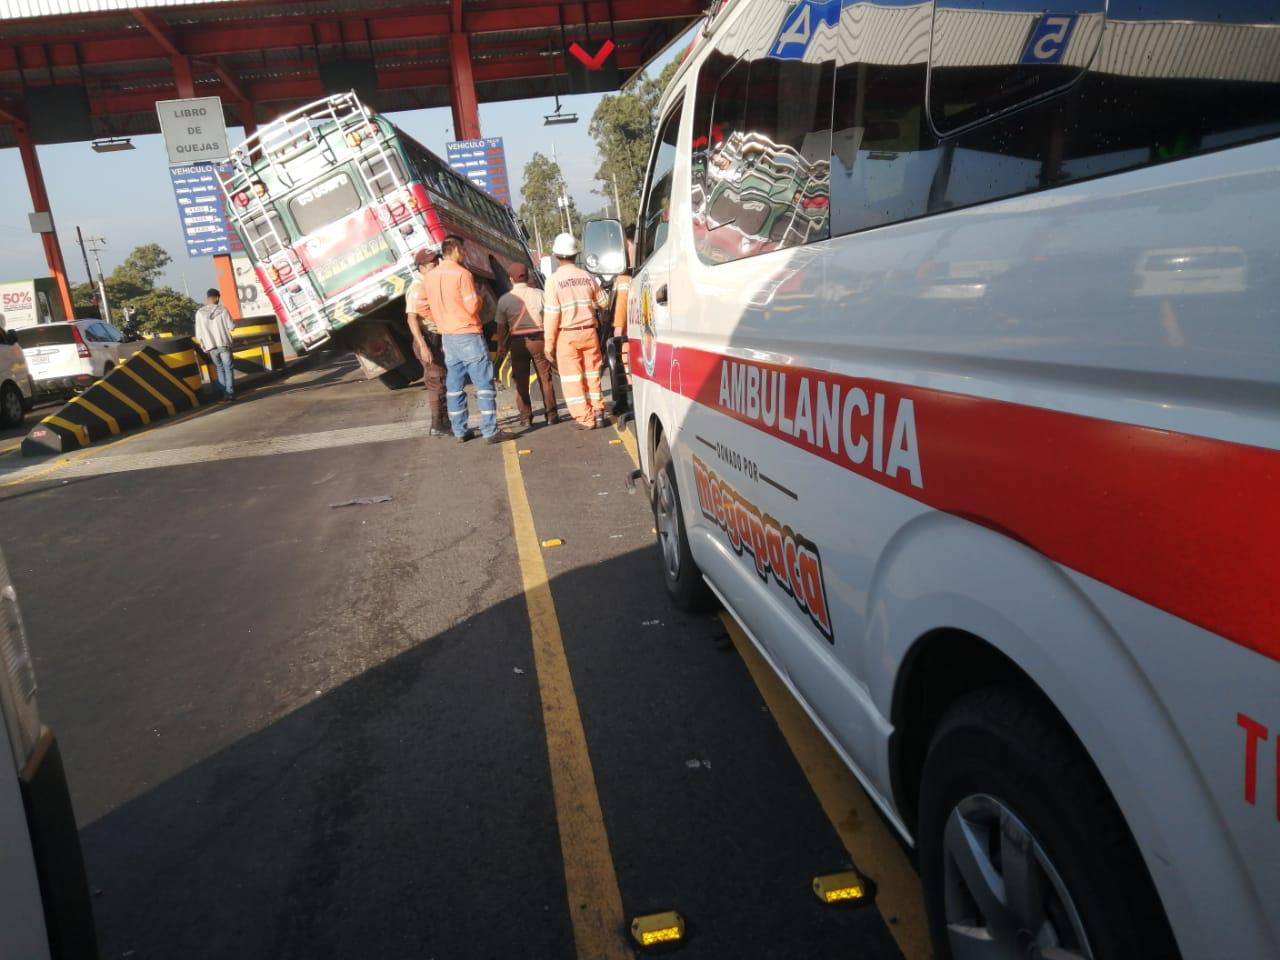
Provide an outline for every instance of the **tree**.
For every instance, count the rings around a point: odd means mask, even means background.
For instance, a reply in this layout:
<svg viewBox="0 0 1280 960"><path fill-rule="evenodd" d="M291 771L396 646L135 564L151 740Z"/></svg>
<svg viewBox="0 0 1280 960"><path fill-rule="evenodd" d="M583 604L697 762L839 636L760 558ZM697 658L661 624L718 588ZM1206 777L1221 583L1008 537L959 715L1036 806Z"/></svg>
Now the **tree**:
<svg viewBox="0 0 1280 960"><path fill-rule="evenodd" d="M151 335L166 332L182 335L191 335L194 331L194 315L199 305L189 297L168 287L160 287L122 303L119 307L128 309L130 315L144 334Z"/></svg>
<svg viewBox="0 0 1280 960"><path fill-rule="evenodd" d="M635 223L643 184L643 177L658 119L656 114L659 101L679 65L679 60L672 60L656 78L646 78L633 85L629 91L603 97L592 116L588 133L594 138L601 161L595 176L601 185L595 192L606 199L608 207L626 223Z"/></svg>
<svg viewBox="0 0 1280 960"><path fill-rule="evenodd" d="M194 330L194 314L199 305L194 300L168 287L157 287L162 271L173 259L157 244L146 244L135 248L103 281L116 325L122 325L126 309L143 333L153 335L162 332L189 334ZM96 283L79 283L72 287L72 301L78 316L99 317L101 310Z"/></svg>
<svg viewBox="0 0 1280 960"><path fill-rule="evenodd" d="M548 252L554 235L564 229L564 215L557 201L559 197L568 195L563 175L557 163L541 153L536 153L524 167L521 191L522 199L520 216L532 237L540 235L543 248L540 253ZM570 212L575 228L579 220L576 206L570 197Z"/></svg>

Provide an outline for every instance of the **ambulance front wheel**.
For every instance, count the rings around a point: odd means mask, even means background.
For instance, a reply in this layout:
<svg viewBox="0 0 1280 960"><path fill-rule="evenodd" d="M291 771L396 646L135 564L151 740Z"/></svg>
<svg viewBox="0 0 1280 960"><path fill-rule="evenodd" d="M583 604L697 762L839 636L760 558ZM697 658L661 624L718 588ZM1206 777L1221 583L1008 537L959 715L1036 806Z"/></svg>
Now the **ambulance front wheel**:
<svg viewBox="0 0 1280 960"><path fill-rule="evenodd" d="M666 439L661 438L655 451L653 465L654 478L652 503L665 586L672 601L677 608L692 612L705 612L713 607L714 599L690 553L674 465Z"/></svg>

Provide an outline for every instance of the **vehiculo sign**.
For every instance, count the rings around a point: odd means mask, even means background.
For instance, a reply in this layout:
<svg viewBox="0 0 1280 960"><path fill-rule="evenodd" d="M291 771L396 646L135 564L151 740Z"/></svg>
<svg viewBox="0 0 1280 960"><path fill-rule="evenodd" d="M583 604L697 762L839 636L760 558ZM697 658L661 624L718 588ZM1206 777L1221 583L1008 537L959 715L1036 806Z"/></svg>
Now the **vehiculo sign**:
<svg viewBox="0 0 1280 960"><path fill-rule="evenodd" d="M218 97L156 101L157 114L171 165L220 160L229 156L229 150L221 101Z"/></svg>

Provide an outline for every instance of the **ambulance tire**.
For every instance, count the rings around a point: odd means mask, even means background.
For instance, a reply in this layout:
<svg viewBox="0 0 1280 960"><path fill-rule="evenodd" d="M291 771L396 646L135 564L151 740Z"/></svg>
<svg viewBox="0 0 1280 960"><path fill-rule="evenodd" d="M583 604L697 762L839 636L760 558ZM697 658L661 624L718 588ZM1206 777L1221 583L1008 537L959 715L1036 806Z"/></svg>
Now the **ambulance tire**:
<svg viewBox="0 0 1280 960"><path fill-rule="evenodd" d="M673 604L679 609L691 612L706 612L714 608L715 600L691 554L685 525L676 475L666 437L660 439L654 454L653 467L654 480L652 504L666 590Z"/></svg>
<svg viewBox="0 0 1280 960"><path fill-rule="evenodd" d="M1022 916L1017 904L1036 900L1063 949L1076 947L1071 938L1083 933L1095 960L1177 960L1178 951L1149 874L1121 813L1091 761L1060 720L1036 695L1014 685L979 690L953 705L940 722L924 762L917 827L920 870L936 960L951 960L961 953L952 950L949 927L983 929L1021 956L1028 950L1026 930L1037 922ZM975 895L972 880L961 874L960 861L972 855L969 877L998 874L1008 923L990 922L999 909L983 911L980 905L991 887ZM1044 891L1043 897L1011 897L1011 877L1029 877L1023 888ZM1017 872L1009 859L1019 849L1030 852Z"/></svg>

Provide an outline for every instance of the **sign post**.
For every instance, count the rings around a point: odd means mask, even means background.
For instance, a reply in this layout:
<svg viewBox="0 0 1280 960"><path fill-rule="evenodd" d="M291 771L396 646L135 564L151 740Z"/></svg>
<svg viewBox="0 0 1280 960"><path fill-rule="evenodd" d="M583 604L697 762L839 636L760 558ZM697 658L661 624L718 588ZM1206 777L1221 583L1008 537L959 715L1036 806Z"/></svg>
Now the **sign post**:
<svg viewBox="0 0 1280 960"><path fill-rule="evenodd" d="M237 321L241 315L230 254L240 248L225 212L225 201L219 184L216 164L230 155L221 100L217 97L156 101L157 113L170 164L170 172L189 256L213 255L216 284L222 294L223 304Z"/></svg>
<svg viewBox="0 0 1280 960"><path fill-rule="evenodd" d="M188 164L199 161L217 161L225 159L229 153L224 116L220 97L205 97L177 100L157 101L156 106L159 122L171 165Z"/></svg>

